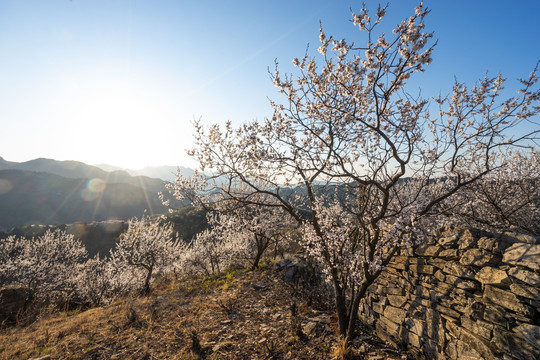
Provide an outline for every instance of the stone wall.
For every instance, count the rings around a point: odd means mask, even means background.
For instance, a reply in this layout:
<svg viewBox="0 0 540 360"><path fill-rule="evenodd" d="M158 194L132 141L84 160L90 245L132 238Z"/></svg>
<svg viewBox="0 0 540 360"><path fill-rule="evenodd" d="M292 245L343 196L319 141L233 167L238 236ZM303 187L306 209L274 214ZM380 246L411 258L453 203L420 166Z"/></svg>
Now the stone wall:
<svg viewBox="0 0 540 360"><path fill-rule="evenodd" d="M422 245L414 249L407 249L395 258L371 287L368 295L360 307L360 319L366 324L373 327L378 336L396 346L402 346L424 355L429 359L540 359L540 238L511 232L495 235L474 230L446 230L437 237L437 241Z"/></svg>

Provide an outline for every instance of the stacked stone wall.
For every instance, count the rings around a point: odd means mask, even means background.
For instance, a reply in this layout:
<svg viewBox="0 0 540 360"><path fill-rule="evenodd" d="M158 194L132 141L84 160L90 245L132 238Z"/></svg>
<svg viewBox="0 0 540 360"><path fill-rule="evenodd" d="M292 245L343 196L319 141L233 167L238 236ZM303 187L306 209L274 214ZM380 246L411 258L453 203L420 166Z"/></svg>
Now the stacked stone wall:
<svg viewBox="0 0 540 360"><path fill-rule="evenodd" d="M442 231L437 239L415 248L403 250L400 256L396 256L370 289L360 308L359 316L366 325L373 327L378 336L396 346L401 346L425 355L429 359L540 359L540 238L528 235L509 232L502 234L494 234L473 230L454 230Z"/></svg>

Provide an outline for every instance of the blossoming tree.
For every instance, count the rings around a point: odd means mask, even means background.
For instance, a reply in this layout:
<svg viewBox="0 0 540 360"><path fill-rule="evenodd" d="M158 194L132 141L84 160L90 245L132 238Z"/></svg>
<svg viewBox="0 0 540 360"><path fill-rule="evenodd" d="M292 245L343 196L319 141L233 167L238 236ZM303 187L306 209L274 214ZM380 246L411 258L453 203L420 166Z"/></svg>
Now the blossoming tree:
<svg viewBox="0 0 540 360"><path fill-rule="evenodd" d="M250 262L250 268L253 270L257 268L262 257L270 246L278 246L286 236L287 229L297 225L286 211L279 207L275 207L255 205L235 204L232 208L229 203L227 207L222 206L217 208L217 212L209 217L209 222L210 226L219 227L223 233L228 234L230 238L235 239L236 256L244 259Z"/></svg>
<svg viewBox="0 0 540 360"><path fill-rule="evenodd" d="M504 155L504 166L499 167L476 182L468 186L453 199L452 206L448 208L448 213L453 216L454 221L468 224L475 227L501 230L512 229L540 236L540 151L536 150L526 151L514 151Z"/></svg>
<svg viewBox="0 0 540 360"><path fill-rule="evenodd" d="M123 273L124 282L139 281L140 278L143 282L143 292L147 294L150 290L150 285L152 277L158 271L164 271L172 266L177 259L181 257L185 249L185 243L174 238L172 224L163 224L158 221L152 221L149 217L144 217L140 220L134 219L130 220L128 230L123 234L113 250L111 250L110 258L114 268L116 269L116 277L123 277L119 274Z"/></svg>
<svg viewBox="0 0 540 360"><path fill-rule="evenodd" d="M72 235L60 230L53 231L48 230L41 236L30 239L22 237L11 236L0 242L0 286L17 283L27 286L35 297L45 302L54 301L60 302L68 300L74 295L76 287L76 274L82 267L88 255L86 250L82 243Z"/></svg>
<svg viewBox="0 0 540 360"><path fill-rule="evenodd" d="M235 130L229 122L222 128L216 124L207 128L199 121L195 123L195 148L188 153L202 165L200 175L187 179L179 175L171 190L179 198L188 198L195 204L230 201L255 206L278 207L287 212L303 229L306 248L320 261L335 291L335 304L341 335L349 340L354 331L359 303L369 287L397 251L423 239L422 224L432 224L448 203L465 187L475 183L502 165L500 158L503 149L525 144L537 135L539 127L533 121L539 110L536 72L522 81L517 95L506 98L503 92L504 79L501 75L483 78L471 88L457 82L448 97L438 96L431 101L409 93L407 86L410 77L425 70L431 62L435 44L431 33L425 31L425 19L429 12L421 3L412 15L397 25L390 35L378 31L379 25L386 13L387 7L379 7L374 17L364 8L353 14L353 24L365 35L366 45L359 47L343 39L337 40L320 30L319 55L293 59L299 76L281 75L277 64L271 79L284 98L283 103L271 101L273 116L268 119L246 123ZM525 132L519 134L515 126L524 121L531 121ZM211 170L216 177L202 175L205 170Z"/></svg>

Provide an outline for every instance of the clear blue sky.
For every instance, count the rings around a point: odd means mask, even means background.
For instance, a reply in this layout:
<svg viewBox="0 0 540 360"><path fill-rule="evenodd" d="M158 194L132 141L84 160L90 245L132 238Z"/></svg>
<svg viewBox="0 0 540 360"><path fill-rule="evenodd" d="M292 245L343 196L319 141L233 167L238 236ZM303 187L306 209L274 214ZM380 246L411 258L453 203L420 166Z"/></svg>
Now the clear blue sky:
<svg viewBox="0 0 540 360"><path fill-rule="evenodd" d="M135 168L151 165L194 165L185 154L184 149L191 146L192 120L198 118L209 124L232 120L235 124L271 115L267 98L278 98L267 72L276 57L282 65L282 70L292 71L291 60L304 54L308 42L313 54L318 44L318 26L321 19L326 32L362 44L362 36L351 23L349 8L358 9L362 1L314 0L220 1L112 0L0 0L0 156L12 161L24 161L38 157L78 160L92 164L103 163ZM488 70L493 74L501 72L515 85L515 79L528 75L540 57L540 1L478 0L426 0L426 4L432 11L427 21L427 29L434 32L439 41L431 67L417 81L425 96L448 92L455 79L471 84ZM384 24L390 29L400 20L410 15L417 1L393 0ZM367 5L375 9L378 2L367 0Z"/></svg>

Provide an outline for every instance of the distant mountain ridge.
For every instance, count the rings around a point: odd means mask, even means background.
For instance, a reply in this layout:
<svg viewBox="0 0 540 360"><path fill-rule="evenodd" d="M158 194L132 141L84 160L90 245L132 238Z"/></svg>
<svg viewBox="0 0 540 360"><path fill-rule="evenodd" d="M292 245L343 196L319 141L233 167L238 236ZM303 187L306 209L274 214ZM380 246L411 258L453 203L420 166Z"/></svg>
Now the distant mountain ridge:
<svg viewBox="0 0 540 360"><path fill-rule="evenodd" d="M148 166L141 169L128 169L115 166L107 164L99 164L95 166L103 170L108 171L124 171L128 173L133 176L145 176L153 178L158 178L170 182L174 182L177 174L179 170L181 174L187 177L191 177L195 171L190 168L179 166L169 166L165 165L161 166Z"/></svg>
<svg viewBox="0 0 540 360"><path fill-rule="evenodd" d="M164 180L145 176L131 176L127 171L119 170L108 172L98 167L75 161L62 161L40 158L21 163L8 161L0 157L0 229L31 224L64 224L82 221L101 221L113 219L126 219L136 216L140 217L146 209L150 214L163 214L168 210L158 199L158 191L167 192ZM173 202L172 207L180 207L183 203Z"/></svg>
<svg viewBox="0 0 540 360"><path fill-rule="evenodd" d="M165 191L164 180L157 178L153 178L146 176L131 176L127 171L119 170L108 172L96 166L89 165L82 162L69 160L65 161L60 161L51 159L41 158L19 163L7 161L0 157L0 170L19 170L39 172L45 172L67 178L80 179L87 179L98 178L108 183L124 183L142 187L152 192Z"/></svg>

